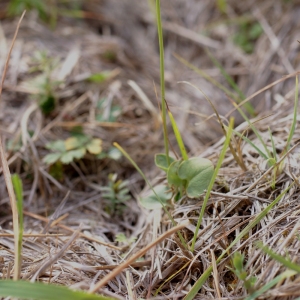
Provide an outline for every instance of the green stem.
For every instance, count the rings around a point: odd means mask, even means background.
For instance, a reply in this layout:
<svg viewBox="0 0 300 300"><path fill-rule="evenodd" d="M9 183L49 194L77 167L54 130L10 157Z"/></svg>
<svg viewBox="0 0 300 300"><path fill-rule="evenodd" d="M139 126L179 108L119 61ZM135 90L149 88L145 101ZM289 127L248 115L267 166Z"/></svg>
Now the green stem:
<svg viewBox="0 0 300 300"><path fill-rule="evenodd" d="M167 133L166 114L165 94L165 90L164 69L164 52L163 39L162 28L161 17L160 4L160 0L156 0L156 17L157 21L158 37L159 41L160 63L160 76L161 98L161 104L162 114L163 128L164 142L166 157L167 162L168 166L170 165L169 152L168 137Z"/></svg>

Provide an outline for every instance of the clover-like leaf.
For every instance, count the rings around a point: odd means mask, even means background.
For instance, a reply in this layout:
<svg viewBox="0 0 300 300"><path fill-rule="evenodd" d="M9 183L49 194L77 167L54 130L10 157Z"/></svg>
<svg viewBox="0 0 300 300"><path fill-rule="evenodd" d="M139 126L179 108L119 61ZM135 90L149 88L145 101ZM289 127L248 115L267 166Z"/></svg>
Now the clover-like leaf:
<svg viewBox="0 0 300 300"><path fill-rule="evenodd" d="M60 156L60 161L64 164L68 164L72 162L74 159L78 159L82 158L85 154L86 153L86 149L82 147L82 148L77 149L75 150L71 150L62 154L61 158Z"/></svg>
<svg viewBox="0 0 300 300"><path fill-rule="evenodd" d="M92 154L96 155L100 153L101 153L102 149L102 140L97 138L94 138L96 139L92 139L86 146L86 149Z"/></svg>
<svg viewBox="0 0 300 300"><path fill-rule="evenodd" d="M62 140L55 140L57 141L50 142L46 144L46 148L53 151L63 152L66 151L65 144L66 143Z"/></svg>
<svg viewBox="0 0 300 300"><path fill-rule="evenodd" d="M48 154L43 158L43 162L49 165L53 164L59 160L62 154L63 153L51 153L49 154Z"/></svg>
<svg viewBox="0 0 300 300"><path fill-rule="evenodd" d="M168 201L171 199L172 195L171 191L169 191L168 187L164 185L159 185L155 187L154 186L154 190L159 198L160 198L161 202L159 201L153 191L151 190L148 195L140 199L140 202L142 206L148 209L158 209L162 207L161 201L165 206L167 204L167 200Z"/></svg>
<svg viewBox="0 0 300 300"><path fill-rule="evenodd" d="M155 163L157 167L166 172L167 172L169 166L167 162L166 154L160 153L155 155ZM169 160L170 164L175 161L174 158L170 157L169 156Z"/></svg>
<svg viewBox="0 0 300 300"><path fill-rule="evenodd" d="M71 138L67 138L64 143L65 143L65 147L67 151L78 148L78 147L82 146L82 144L81 140L77 137L69 137Z"/></svg>
<svg viewBox="0 0 300 300"><path fill-rule="evenodd" d="M200 196L208 186L213 175L214 169L213 165L211 161L207 159L199 157L194 157L182 162L178 170L178 176L182 179L187 181L186 192L188 197L192 198L196 198Z"/></svg>

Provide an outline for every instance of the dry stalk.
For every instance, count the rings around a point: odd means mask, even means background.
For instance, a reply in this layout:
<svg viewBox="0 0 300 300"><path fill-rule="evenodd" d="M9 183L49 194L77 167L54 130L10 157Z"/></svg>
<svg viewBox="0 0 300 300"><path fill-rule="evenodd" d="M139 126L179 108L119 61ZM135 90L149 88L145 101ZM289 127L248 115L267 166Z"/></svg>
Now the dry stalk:
<svg viewBox="0 0 300 300"><path fill-rule="evenodd" d="M102 241L96 238L80 233L80 236L88 240L93 241L100 244L108 247L113 249L121 251L122 250L121 248L110 244ZM49 219L36 214L30 212L24 211L24 214L39 220L41 220L48 223L49 221ZM75 232L75 230L70 227L66 226L66 225L54 223L55 224L51 224L54 226L54 225L59 227L68 231Z"/></svg>
<svg viewBox="0 0 300 300"><path fill-rule="evenodd" d="M18 241L19 237L19 230L18 213L16 203L16 199L12 183L11 178L10 172L5 154L5 151L2 142L2 137L0 137L0 150L1 162L4 176L9 196L12 213L13 221L14 241L14 245L15 249L14 252L15 260L13 280L18 280L20 276L21 263L19 253L20 250ZM19 20L12 42L9 52L6 59L5 65L2 76L0 87L0 102L1 100L1 96L6 75L10 58L12 51L19 29L20 25L25 14L25 10Z"/></svg>
<svg viewBox="0 0 300 300"><path fill-rule="evenodd" d="M145 254L146 252L169 236L182 229L188 225L188 222L185 222L172 228L168 231L163 234L155 240L145 247L140 250L130 258L121 264L114 270L103 278L91 289L90 289L89 293L94 293L101 288L112 279L122 272L122 271L135 261L137 259Z"/></svg>

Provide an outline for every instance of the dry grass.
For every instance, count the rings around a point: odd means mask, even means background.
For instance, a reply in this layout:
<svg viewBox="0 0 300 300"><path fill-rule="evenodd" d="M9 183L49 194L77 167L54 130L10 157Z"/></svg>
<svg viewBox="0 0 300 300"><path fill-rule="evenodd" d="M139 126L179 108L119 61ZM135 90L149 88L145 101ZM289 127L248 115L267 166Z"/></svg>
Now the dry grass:
<svg viewBox="0 0 300 300"><path fill-rule="evenodd" d="M159 83L159 73L155 21L149 9L142 1L123 2L115 1L86 1L84 9L93 13L98 19L89 20L59 19L57 28L53 31L39 21L34 13L28 13L22 23L12 54L0 104L0 131L3 144L10 140L22 139L22 146L17 152L6 150L6 157L11 173L19 173L24 184L25 233L23 241L21 278L65 285L73 288L94 291L101 286L100 292L121 299L182 299L207 267L213 264L213 273L194 299L244 299L246 294L245 288L228 267L232 267L230 259L235 251L241 251L245 255L247 272L257 278L257 288L268 283L285 269L254 246L255 241L260 240L278 253L289 256L293 262L300 262L298 233L300 208L298 182L294 180L299 176L299 148L295 146L284 160L283 172L277 177L275 189L270 188L271 177L266 163L247 143L241 142L241 151L247 171L242 171L228 151L224 161L202 222L194 253L183 248L171 224L162 212L143 210L135 199L148 188L128 162L105 159L99 160L92 155L63 167L64 179L55 179L41 159L49 152L45 149L46 142L67 138L74 126L82 126L85 133L102 140L105 151L116 141L126 149L155 185L163 179L162 174L154 167L153 155L162 149L162 135L159 123L154 85ZM190 152L210 159L216 164L223 143L221 130L215 121L204 122L213 112L201 95L186 85L177 85L178 81L186 80L200 87L212 100L221 115L226 115L233 108L224 94L176 60L172 54L176 52L194 65L202 69L219 82L226 83L220 72L209 59L203 47L207 47L230 74L247 97L275 81L279 83L262 92L252 100L258 114L255 125L270 149L272 147L268 128L271 129L278 154L284 149L293 118L294 79L279 80L285 75L295 72L299 66L298 22L299 8L298 1L287 3L283 1L228 1L228 15L223 14L215 7L215 1L162 1L165 33L167 99L172 108L186 144ZM34 50L47 50L50 56L58 58L60 62L54 71L55 77L63 82L56 88L57 108L48 116L44 116L32 98L39 92L27 82L36 75L30 72ZM13 267L15 263L11 207L5 184L3 167L0 178L0 275L1 279L14 277ZM132 197L121 212L108 214L101 187L107 185L109 173L117 173L120 178L128 180ZM194 200L183 198L172 206L171 213L178 223L190 221L180 229L187 243L191 242L203 199ZM260 23L264 32L256 42L253 54L246 54L231 40L241 16ZM218 256L253 219L286 188L296 182L275 208L240 241L220 264L215 263ZM5 60L18 20L6 17L4 8L0 5L0 70L4 70ZM259 299L293 299L300 296L299 277L295 276L278 283ZM98 98L110 99L108 105L118 104L123 110L115 123L96 121ZM111 71L109 78L99 85L85 80L91 75L105 70ZM115 238L118 233L137 238L133 243L117 242ZM249 126L238 117L236 131L244 132ZM246 136L259 146L259 142L249 129ZM297 129L292 141L293 147L300 139ZM142 257L139 261L129 261L133 258Z"/></svg>

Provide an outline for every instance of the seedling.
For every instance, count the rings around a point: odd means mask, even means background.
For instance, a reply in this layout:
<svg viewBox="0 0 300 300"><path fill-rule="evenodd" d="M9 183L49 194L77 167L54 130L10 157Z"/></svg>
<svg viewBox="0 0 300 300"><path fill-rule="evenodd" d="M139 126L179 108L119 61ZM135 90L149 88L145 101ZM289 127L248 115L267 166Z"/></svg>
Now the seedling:
<svg viewBox="0 0 300 300"><path fill-rule="evenodd" d="M35 97L42 111L46 115L48 115L55 109L57 100L55 94L56 91L60 82L53 79L52 74L53 70L55 69L58 64L58 61L53 59L47 55L46 51L39 51L35 53L33 61L34 66L29 70L32 72L41 72L41 74L35 77L30 83L32 86L38 90L38 94Z"/></svg>
<svg viewBox="0 0 300 300"><path fill-rule="evenodd" d="M107 152L102 151L101 153L97 155L98 160L99 159L103 159L108 158L116 161L120 159L122 157L122 153L116 148L114 147L110 147L112 148L109 148Z"/></svg>
<svg viewBox="0 0 300 300"><path fill-rule="evenodd" d="M127 238L124 233L120 233L116 235L115 240L117 242L125 244L126 246L130 246L131 245L135 242L137 238L135 237L133 237Z"/></svg>
<svg viewBox="0 0 300 300"><path fill-rule="evenodd" d="M233 40L245 53L249 54L253 53L256 40L258 39L263 32L261 25L257 22L244 21L244 22L239 25L238 31Z"/></svg>
<svg viewBox="0 0 300 300"><path fill-rule="evenodd" d="M192 198L196 198L200 196L206 190L211 179L214 171L213 165L211 161L207 159L199 157L195 157L185 160L175 160L171 159L171 163L167 168L166 159L164 154L157 154L155 157L155 162L158 167L167 173L167 179L169 186L174 193L174 195L182 196L184 191L188 197Z"/></svg>
<svg viewBox="0 0 300 300"><path fill-rule="evenodd" d="M102 194L103 199L105 199L107 203L107 205L106 209L109 214L112 214L116 212L121 212L124 206L125 202L129 200L131 198L129 194L128 183L127 181L117 180L117 174L110 174L108 177L109 181L108 186L104 187L101 188Z"/></svg>
<svg viewBox="0 0 300 300"><path fill-rule="evenodd" d="M243 281L245 287L248 293L251 294L255 291L254 287L257 280L257 278L253 276L248 276L246 269L244 267L244 255L239 252L235 252L232 259L232 262L234 269L231 270L235 273L239 280Z"/></svg>
<svg viewBox="0 0 300 300"><path fill-rule="evenodd" d="M108 99L107 98L103 98L98 101L97 105L96 120L100 122L115 122L122 111L122 109L120 106L116 105L112 105Z"/></svg>
<svg viewBox="0 0 300 300"><path fill-rule="evenodd" d="M102 140L97 138L92 138L84 134L78 134L65 140L59 140L51 142L46 145L46 148L54 152L47 155L43 158L44 162L49 165L53 164L59 161L64 164L68 164L77 159L82 159L88 151L91 154L97 155L101 153L102 149Z"/></svg>
<svg viewBox="0 0 300 300"><path fill-rule="evenodd" d="M232 103L247 122L254 133L260 142L263 147L263 150L259 149L257 146L241 133L234 131L235 134L248 143L256 150L258 154L266 160L269 167L274 166L271 187L275 188L276 176L282 172L282 164L277 165L278 158L275 145L271 131L269 130L272 147L272 153L268 148L267 144L263 139L261 135L246 115L237 104L232 101ZM297 111L299 99L298 96L298 76L296 76L295 81L295 93L294 104L293 119L290 131L288 136L286 145L282 152L279 156L283 157L291 147L291 142L294 135L295 130L297 122Z"/></svg>

